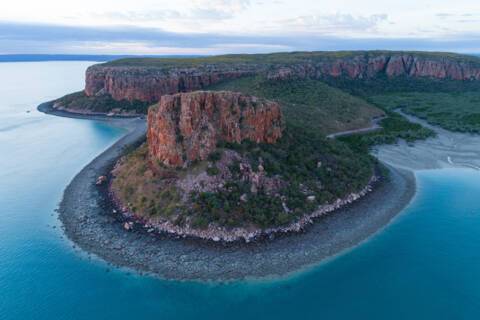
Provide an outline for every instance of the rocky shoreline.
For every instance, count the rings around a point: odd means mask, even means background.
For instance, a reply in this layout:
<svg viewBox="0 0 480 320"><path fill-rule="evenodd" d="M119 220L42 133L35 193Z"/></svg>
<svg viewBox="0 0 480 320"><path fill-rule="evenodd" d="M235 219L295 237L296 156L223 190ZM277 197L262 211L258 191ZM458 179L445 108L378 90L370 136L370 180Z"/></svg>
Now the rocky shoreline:
<svg viewBox="0 0 480 320"><path fill-rule="evenodd" d="M238 241L248 243L258 240L268 238L272 238L281 234L288 234L303 231L317 219L342 208L346 206L351 205L372 191L382 178L376 173L372 175L368 184L358 192L351 193L341 199L337 199L334 203L321 205L316 210L285 226L274 227L263 229L253 227L249 228L236 227L228 229L220 226L211 225L203 229L193 228L189 226L179 226L169 221L165 221L161 223L152 223L144 222L142 218L137 216L124 207L109 188L108 197L112 199L113 205L116 209L111 210L122 214L127 221L124 224L124 228L128 230L132 229L134 223L141 226L150 233L157 232L169 234L173 236L185 238L189 237L217 242L224 242L229 243ZM102 178L107 176L99 176Z"/></svg>
<svg viewBox="0 0 480 320"><path fill-rule="evenodd" d="M128 267L141 272L147 272L166 279L191 280L213 280L217 281L274 276L281 276L315 264L326 258L353 246L366 239L384 226L409 203L415 192L415 178L411 172L388 167L390 174L388 179L382 179L373 190L352 204L344 206L333 214L322 215L316 219L316 223L309 225L308 232L299 232L288 234L272 235L273 241L268 237L247 244L236 242L231 243L207 241L188 237L172 236L152 233L138 225L133 224L129 232L124 229L125 218L116 211L108 194L108 184L95 185L99 176L108 175L117 159L124 153L125 149L143 141L145 133L145 121L139 118L121 119L103 116L91 116L71 114L67 112L51 110L48 104L39 105L39 110L56 115L107 121L127 129L127 134L82 169L67 187L59 207L59 216L68 237L85 251L92 253L117 266Z"/></svg>
<svg viewBox="0 0 480 320"><path fill-rule="evenodd" d="M107 114L85 110L70 109L57 104L55 100L40 104L37 108L40 111L48 114L65 117L81 119L98 120L103 121L107 121L110 119L116 119L139 118L145 118L145 115L132 113L131 114L121 113L111 113Z"/></svg>

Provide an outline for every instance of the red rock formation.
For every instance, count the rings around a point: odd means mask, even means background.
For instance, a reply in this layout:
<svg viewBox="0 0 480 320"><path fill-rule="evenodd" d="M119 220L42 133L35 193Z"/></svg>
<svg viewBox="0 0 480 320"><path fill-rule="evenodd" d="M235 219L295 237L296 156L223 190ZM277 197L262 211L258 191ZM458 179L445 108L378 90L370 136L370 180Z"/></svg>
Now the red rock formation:
<svg viewBox="0 0 480 320"><path fill-rule="evenodd" d="M224 80L255 74L252 68L247 67L243 70L235 70L231 68L222 71L214 68L207 69L203 68L178 69L166 70L157 68L139 67L108 67L94 66L87 69L85 92L88 96L93 96L97 94L106 93L110 94L115 100L126 100L130 101L137 100L151 102L158 101L162 95L169 94L174 94L180 92L187 92L201 89Z"/></svg>
<svg viewBox="0 0 480 320"><path fill-rule="evenodd" d="M347 77L351 79L366 79L375 77L383 74L389 77L397 77L402 76L418 78L423 77L441 79L464 80L480 80L480 59L476 62L471 58L445 54L439 54L396 52L359 52L346 55L338 58L326 54L300 55L289 63L270 62L266 61L263 64L261 58L252 59L251 62L237 63L198 63L198 66L188 68L146 66L142 67L137 66L107 65L98 65L90 67L87 71L85 93L90 96L107 93L117 100L136 100L152 102L158 101L162 95L198 90L227 79L237 78L248 75L265 74L272 80L279 80L293 78Z"/></svg>
<svg viewBox="0 0 480 320"><path fill-rule="evenodd" d="M334 59L317 63L315 65L298 63L282 67L269 72L268 77L272 80L282 80L290 78L306 78L339 77L343 76L352 79L367 79L376 77L383 74L389 77L396 77L403 76L415 78L427 78L461 80L480 80L480 59L478 64L474 64L456 59L452 59L447 57L433 57L411 54L399 54L390 55L366 56L364 55L353 57Z"/></svg>
<svg viewBox="0 0 480 320"><path fill-rule="evenodd" d="M177 167L195 160L205 160L211 152L215 151L218 141L234 142L238 143L246 139L256 142L275 143L282 135L282 117L279 105L277 103L233 92L219 91L221 92L198 91L189 93L183 93L162 96L158 104L149 108L147 139L150 158L159 161L168 166Z"/></svg>

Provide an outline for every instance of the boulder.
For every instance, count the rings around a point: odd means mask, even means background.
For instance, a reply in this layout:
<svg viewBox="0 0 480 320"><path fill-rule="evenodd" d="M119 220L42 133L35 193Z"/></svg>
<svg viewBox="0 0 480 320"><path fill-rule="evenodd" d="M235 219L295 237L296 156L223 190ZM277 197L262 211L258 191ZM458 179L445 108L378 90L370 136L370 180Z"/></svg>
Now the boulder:
<svg viewBox="0 0 480 320"><path fill-rule="evenodd" d="M99 176L96 181L96 185L100 185L104 184L107 180L107 177L102 175L103 176Z"/></svg>

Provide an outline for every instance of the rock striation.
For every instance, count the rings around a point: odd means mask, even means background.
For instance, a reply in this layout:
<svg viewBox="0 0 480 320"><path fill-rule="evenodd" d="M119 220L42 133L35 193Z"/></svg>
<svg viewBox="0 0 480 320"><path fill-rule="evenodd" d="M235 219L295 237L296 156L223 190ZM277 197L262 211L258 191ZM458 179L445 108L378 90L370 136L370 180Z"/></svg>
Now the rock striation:
<svg viewBox="0 0 480 320"><path fill-rule="evenodd" d="M424 78L460 80L480 80L480 60L476 63L452 58L448 56L429 56L425 54L405 53L397 53L395 54L367 55L362 55L351 57L334 59L326 61L320 61L316 63L300 63L282 67L272 71L267 75L271 79L305 78L340 77L344 77L355 80L370 79L383 75L390 78L399 77Z"/></svg>
<svg viewBox="0 0 480 320"><path fill-rule="evenodd" d="M466 56L440 53L373 51L366 52L332 53L319 52L264 55L251 55L247 57L224 56L201 60L188 66L184 66L178 63L155 65L155 60L141 64L101 64L87 68L85 93L89 96L109 94L116 100L121 100L155 102L163 95L200 90L218 82L245 76L262 74L273 80L283 80L291 78L309 78L318 79L328 77L344 77L355 80L375 78L379 76L445 79L456 80L480 80L480 59Z"/></svg>
<svg viewBox="0 0 480 320"><path fill-rule="evenodd" d="M163 95L157 105L151 106L148 112L148 121L147 138L150 160L159 161L167 166L174 167L184 166L195 160L205 160L217 147L217 143L222 141L239 143L245 140L249 140L258 143L274 143L282 136L282 115L278 103L234 92L222 91L197 91L188 93L180 93L173 95Z"/></svg>

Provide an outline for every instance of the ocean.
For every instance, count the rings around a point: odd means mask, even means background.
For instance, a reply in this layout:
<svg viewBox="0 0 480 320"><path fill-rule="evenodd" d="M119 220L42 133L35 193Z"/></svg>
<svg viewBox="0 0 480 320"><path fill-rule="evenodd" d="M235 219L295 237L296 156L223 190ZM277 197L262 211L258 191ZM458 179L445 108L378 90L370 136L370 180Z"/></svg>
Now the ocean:
<svg viewBox="0 0 480 320"><path fill-rule="evenodd" d="M479 319L480 312L480 172L467 169L451 169L416 172L418 191L412 202L392 223L362 244L312 268L294 274L286 278L217 283L167 281L112 267L99 259L90 258L65 238L55 210L69 181L91 160L122 136L122 130L97 121L61 118L40 113L35 108L40 103L83 88L85 68L94 62L37 62L0 63L0 319L275 319Z"/></svg>

